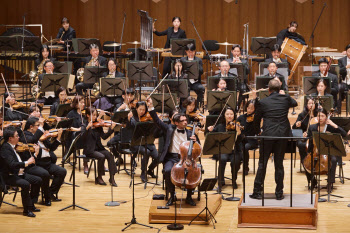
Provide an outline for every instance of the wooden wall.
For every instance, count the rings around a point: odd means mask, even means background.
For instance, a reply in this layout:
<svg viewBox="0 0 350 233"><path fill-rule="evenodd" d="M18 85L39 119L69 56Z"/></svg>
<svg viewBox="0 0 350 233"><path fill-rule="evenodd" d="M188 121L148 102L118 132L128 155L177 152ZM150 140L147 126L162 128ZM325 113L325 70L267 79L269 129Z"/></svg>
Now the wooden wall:
<svg viewBox="0 0 350 233"><path fill-rule="evenodd" d="M140 20L136 9L141 9L149 12L151 17L158 19L155 26L159 30L164 30L171 25L171 18L179 15L182 19L182 27L186 32L188 38L195 38L198 43L199 40L189 20L193 20L203 40L214 39L222 42L227 40L232 43L242 43L243 35L243 24L249 22L249 37L260 36L274 36L292 20L298 21L299 25L298 31L308 40L314 25L322 8L324 0L315 0L313 5L311 0L301 3L294 0L238 0L238 4L235 4L235 0L229 3L223 0L161 0L157 3L151 0L55 0L1 0L0 24L23 24L22 15L27 12L26 23L31 24L39 23L43 24L44 35L48 38L55 37L60 26L60 21L63 16L68 17L79 38L99 38L102 42L108 40L120 40L123 16L124 11L127 16L123 42L139 40ZM350 43L350 21L347 16L350 5L350 0L325 0L327 6L315 33L315 46L326 46L336 48L342 51L346 45ZM154 47L163 47L165 43L165 37L154 37ZM4 27L0 27L0 32L4 31ZM224 52L223 46L220 52Z"/></svg>

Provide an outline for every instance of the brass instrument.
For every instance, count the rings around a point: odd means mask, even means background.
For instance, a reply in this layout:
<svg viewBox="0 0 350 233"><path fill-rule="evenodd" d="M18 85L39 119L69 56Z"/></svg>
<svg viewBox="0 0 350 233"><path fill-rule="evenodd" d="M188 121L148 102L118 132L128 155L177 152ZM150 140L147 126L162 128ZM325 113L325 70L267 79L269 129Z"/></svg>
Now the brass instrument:
<svg viewBox="0 0 350 233"><path fill-rule="evenodd" d="M81 82L83 82L84 78L84 68L79 68L77 71L77 79ZM92 57L90 61L85 65L88 66L96 66L100 65L98 63L98 57L94 58Z"/></svg>
<svg viewBox="0 0 350 233"><path fill-rule="evenodd" d="M38 76L43 73L43 68L45 61L49 60L47 59L43 59L42 61L37 67L38 70L36 71L30 71L29 76L30 79L33 84L36 84L37 82Z"/></svg>
<svg viewBox="0 0 350 233"><path fill-rule="evenodd" d="M92 95L96 97L97 99L100 94L100 83L98 82L94 84L92 90ZM111 75L113 74L109 74L105 77L103 78L115 78Z"/></svg>

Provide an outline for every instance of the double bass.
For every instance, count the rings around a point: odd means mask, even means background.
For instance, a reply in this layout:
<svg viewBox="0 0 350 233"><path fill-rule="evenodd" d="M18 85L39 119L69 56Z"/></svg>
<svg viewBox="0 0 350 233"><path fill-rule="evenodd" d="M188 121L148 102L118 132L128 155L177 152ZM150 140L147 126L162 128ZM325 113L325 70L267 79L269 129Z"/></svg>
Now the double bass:
<svg viewBox="0 0 350 233"><path fill-rule="evenodd" d="M171 180L174 185L181 188L191 189L195 189L199 185L201 178L201 168L196 164L196 159L199 158L202 152L202 148L200 144L191 140L189 141L183 142L180 146L179 150L180 154L180 161L177 163L175 163L171 171ZM195 125L192 132L192 137L195 133Z"/></svg>

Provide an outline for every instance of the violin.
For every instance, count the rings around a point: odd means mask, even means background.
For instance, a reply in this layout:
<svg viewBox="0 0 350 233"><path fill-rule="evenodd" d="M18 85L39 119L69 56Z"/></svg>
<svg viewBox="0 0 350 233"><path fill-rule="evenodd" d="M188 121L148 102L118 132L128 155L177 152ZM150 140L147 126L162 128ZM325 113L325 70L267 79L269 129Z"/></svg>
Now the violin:
<svg viewBox="0 0 350 233"><path fill-rule="evenodd" d="M25 107L26 105L22 102L20 102L16 101L11 107L14 109L20 109Z"/></svg>
<svg viewBox="0 0 350 233"><path fill-rule="evenodd" d="M47 131L40 137L39 141L44 141L49 138L54 138L58 137L58 130L60 129L54 129ZM80 129L72 127L70 128L62 128L62 130L71 131L80 131Z"/></svg>
<svg viewBox="0 0 350 233"><path fill-rule="evenodd" d="M226 130L229 131L236 131L236 127L237 127L241 130L245 129L244 128L244 126L241 126L239 122L236 123L236 121L232 121L228 123L226 127Z"/></svg>
<svg viewBox="0 0 350 233"><path fill-rule="evenodd" d="M141 122L143 122L152 121L153 119L149 113L148 111L147 113L142 116L139 120Z"/></svg>
<svg viewBox="0 0 350 233"><path fill-rule="evenodd" d="M111 121L106 121L101 119L93 123L93 127L95 128L102 127L109 127L111 126L113 122Z"/></svg>
<svg viewBox="0 0 350 233"><path fill-rule="evenodd" d="M61 102L60 100L60 104L71 104L73 100L71 98L67 98L66 100Z"/></svg>
<svg viewBox="0 0 350 233"><path fill-rule="evenodd" d="M18 127L20 127L24 121L5 121L2 123L4 128L11 126Z"/></svg>
<svg viewBox="0 0 350 233"><path fill-rule="evenodd" d="M204 121L202 120L206 117L204 115L199 112L199 110L195 111L197 112L192 112L187 115L195 120L193 121Z"/></svg>
<svg viewBox="0 0 350 233"><path fill-rule="evenodd" d="M22 152L29 151L33 153L35 152L34 144L25 144L21 142L18 142L15 148L16 151L21 153Z"/></svg>
<svg viewBox="0 0 350 233"><path fill-rule="evenodd" d="M51 115L53 116L43 116L43 117L48 124L52 124L58 121L56 120L59 119L64 120L68 118L64 117L59 117L55 115Z"/></svg>

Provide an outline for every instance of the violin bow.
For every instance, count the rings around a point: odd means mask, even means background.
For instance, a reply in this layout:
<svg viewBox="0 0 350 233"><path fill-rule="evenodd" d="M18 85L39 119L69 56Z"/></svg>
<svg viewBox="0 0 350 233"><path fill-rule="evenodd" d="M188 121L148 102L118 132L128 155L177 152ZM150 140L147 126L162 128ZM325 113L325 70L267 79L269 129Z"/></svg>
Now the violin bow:
<svg viewBox="0 0 350 233"><path fill-rule="evenodd" d="M226 102L219 115L214 125L213 126L214 129L219 120L225 108L228 103L229 99L231 98L232 94L230 95L229 96Z"/></svg>
<svg viewBox="0 0 350 233"><path fill-rule="evenodd" d="M90 109L91 111L92 106L91 102L91 98L90 91L88 92L89 96ZM92 114L94 113L90 112L90 121L92 124Z"/></svg>
<svg viewBox="0 0 350 233"><path fill-rule="evenodd" d="M165 76L154 89L148 96L146 99L147 101L151 96L157 89L163 81L167 78L168 74L168 72Z"/></svg>
<svg viewBox="0 0 350 233"><path fill-rule="evenodd" d="M170 94L171 99L177 111L178 109L177 105L176 105L174 100L170 89L168 85L166 85ZM164 100L163 101L164 103Z"/></svg>
<svg viewBox="0 0 350 233"><path fill-rule="evenodd" d="M80 109L81 123L83 123L82 110ZM80 96L77 94L77 99L78 99L78 106L79 106L79 102L80 102ZM81 108L79 107L79 108Z"/></svg>
<svg viewBox="0 0 350 233"><path fill-rule="evenodd" d="M130 104L130 100L127 94L127 91L126 84L122 78L122 82L124 87L125 96L127 100L127 105L129 108L130 109L131 109Z"/></svg>

